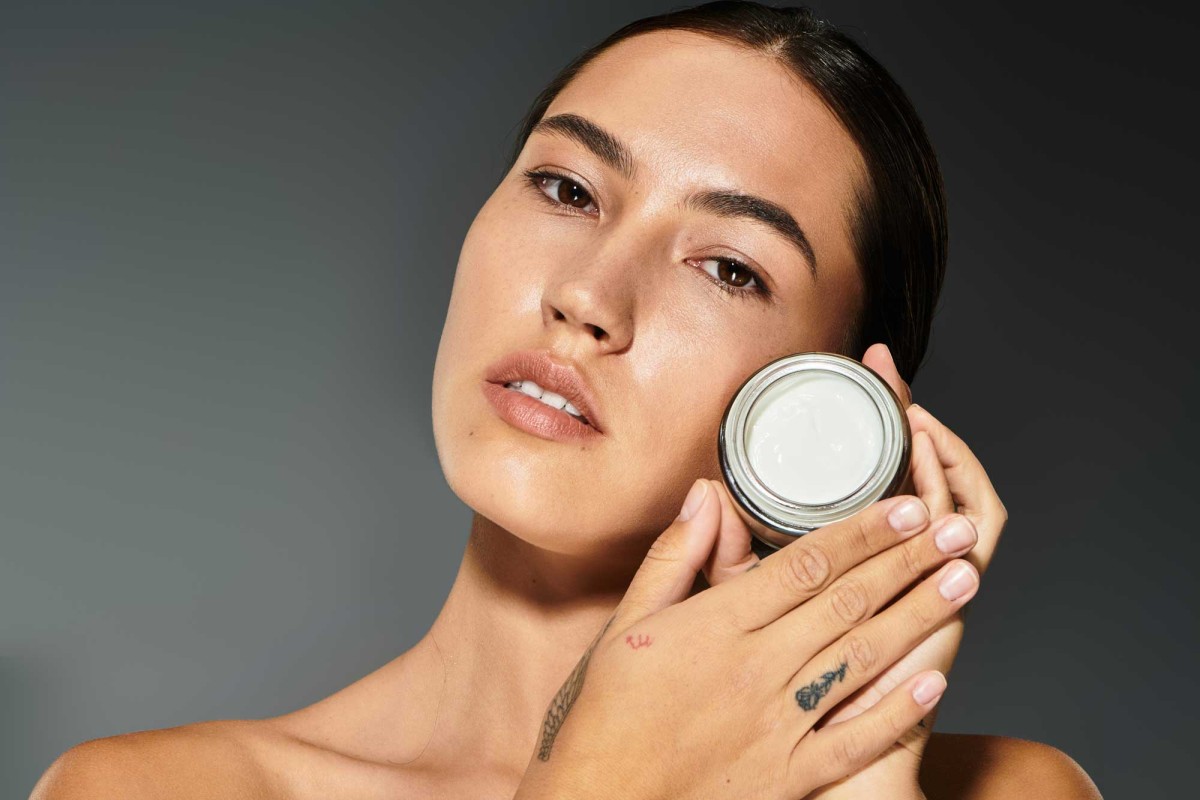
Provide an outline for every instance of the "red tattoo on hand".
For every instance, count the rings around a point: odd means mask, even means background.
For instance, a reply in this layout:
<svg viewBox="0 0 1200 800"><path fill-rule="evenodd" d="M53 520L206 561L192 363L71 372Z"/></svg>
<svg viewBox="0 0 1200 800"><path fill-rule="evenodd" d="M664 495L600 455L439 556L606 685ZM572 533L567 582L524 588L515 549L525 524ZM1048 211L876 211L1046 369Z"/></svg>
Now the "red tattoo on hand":
<svg viewBox="0 0 1200 800"><path fill-rule="evenodd" d="M627 635L625 639L632 649L638 649L642 647L646 647L652 644L652 639L647 635L639 635L635 641L633 635Z"/></svg>

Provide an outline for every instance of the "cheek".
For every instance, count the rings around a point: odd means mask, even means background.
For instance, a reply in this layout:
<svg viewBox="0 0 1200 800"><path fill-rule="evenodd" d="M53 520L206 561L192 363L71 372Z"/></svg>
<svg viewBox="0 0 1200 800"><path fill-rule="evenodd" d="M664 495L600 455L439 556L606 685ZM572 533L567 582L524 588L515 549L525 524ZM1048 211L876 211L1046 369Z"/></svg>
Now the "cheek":
<svg viewBox="0 0 1200 800"><path fill-rule="evenodd" d="M461 464L470 462L461 457L473 433L469 427L478 401L474 396L486 365L487 353L480 347L488 328L495 321L493 304L502 304L505 298L496 296L497 282L489 257L496 231L493 199L484 204L470 226L461 247L436 354L432 384L432 418L435 446L443 471L452 487L457 483Z"/></svg>
<svg viewBox="0 0 1200 800"><path fill-rule="evenodd" d="M448 313L447 325L456 336L463 330L485 334L500 327L510 331L514 325L541 325L540 305L547 281L555 264L564 262L566 255L553 249L563 238L559 232L539 230L514 199L498 191L480 210L466 234L458 259Z"/></svg>
<svg viewBox="0 0 1200 800"><path fill-rule="evenodd" d="M638 404L645 412L639 443L645 453L665 455L650 460L675 486L668 494L680 496L695 477L720 478L717 443L719 425L727 405L742 383L765 364L793 353L814 350L834 350L839 343L845 322L833 299L802 292L800 287L791 287L791 294L777 304L683 292L678 302L664 303L655 314L643 315L638 332L639 356L631 361L633 384L639 391Z"/></svg>
<svg viewBox="0 0 1200 800"><path fill-rule="evenodd" d="M519 241L512 232L514 225L505 223L504 202L494 195L479 211L468 230L459 253L439 346L437 359L467 364L480 355L480 342L499 326L511 331L514 324L530 325L541 319L536 312L538 305L538 263L533 256L536 252L531 245Z"/></svg>
<svg viewBox="0 0 1200 800"><path fill-rule="evenodd" d="M637 405L641 408L640 445L647 454L671 454L671 460L653 458L658 469L677 473L674 479L688 483L696 477L718 478L717 431L727 403L746 378L769 360L791 353L796 332L782 329L776 317L767 312L740 316L719 312L722 299L710 300L717 308L702 306L693 296L690 303L676 305L639 328L640 358L633 359L632 385L638 389Z"/></svg>

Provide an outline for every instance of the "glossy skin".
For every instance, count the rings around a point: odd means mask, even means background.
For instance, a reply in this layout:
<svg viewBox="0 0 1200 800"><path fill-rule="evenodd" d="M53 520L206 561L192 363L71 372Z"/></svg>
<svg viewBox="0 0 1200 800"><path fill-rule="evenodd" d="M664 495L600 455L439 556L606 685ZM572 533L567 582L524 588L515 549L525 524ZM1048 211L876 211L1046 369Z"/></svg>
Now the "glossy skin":
<svg viewBox="0 0 1200 800"><path fill-rule="evenodd" d="M696 477L719 478L714 442L724 404L748 374L776 356L807 350L837 350L862 292L850 245L845 211L862 163L854 144L813 92L766 58L693 34L672 31L634 38L603 54L556 98L546 116L572 111L600 124L629 145L638 161L638 176L629 182L579 145L560 136L536 134L476 216L463 243L433 379L432 419L439 458L450 487L476 513L460 571L437 621L413 649L321 702L273 719L211 722L92 741L71 749L52 765L33 794L35 798L209 796L219 780L221 797L312 798L430 796L511 797L533 751L547 704L619 600L653 539L669 525ZM514 349L544 347L579 366L601 404L606 434L593 443L563 445L515 430L497 417L478 386L489 364ZM921 786L929 797L1028 797L1028 779L1062 797L1090 797L1072 784L1079 770L1054 748L1008 738L934 735L921 768ZM816 280L799 254L782 238L749 222L681 212L675 204L692 189L710 186L753 192L785 206L808 234L819 263ZM716 286L728 256L746 262L770 286L771 297L727 295ZM710 580L745 569L749 560L735 528L715 542ZM521 172L544 167L564 173L582 189L579 209L550 206L562 184L532 185ZM422 529L412 536L451 535Z"/></svg>
<svg viewBox="0 0 1200 800"><path fill-rule="evenodd" d="M623 552L633 560L670 521L696 476L717 476L715 429L725 405L742 380L767 360L799 350L836 350L861 293L844 212L860 162L856 148L832 115L810 92L797 92L784 70L756 56L690 34L644 36L618 46L572 82L549 107L546 116L572 111L593 120L628 143L640 163L637 182L628 182L565 137L534 134L515 166L478 213L463 243L434 373L433 424L441 464L449 484L463 501L495 524L546 551L583 556ZM607 439L585 450L518 437L490 413L476 385L489 364L513 349L544 346L579 365L594 389L609 427ZM783 203L807 232L819 259L819 277L814 281L800 256L777 235L747 222L678 212L673 205L692 189L709 185L732 187ZM777 290L771 302L750 294L732 298L714 285L718 257L739 257L768 276ZM521 171L548 167L572 176L590 195L582 209L550 207L528 184ZM597 341L593 325L607 334Z"/></svg>

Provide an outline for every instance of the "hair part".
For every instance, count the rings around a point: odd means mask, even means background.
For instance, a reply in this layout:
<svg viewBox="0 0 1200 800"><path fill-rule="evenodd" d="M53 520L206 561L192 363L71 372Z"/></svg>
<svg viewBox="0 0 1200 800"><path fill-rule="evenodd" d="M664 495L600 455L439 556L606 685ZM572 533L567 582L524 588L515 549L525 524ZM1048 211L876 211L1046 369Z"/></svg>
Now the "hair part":
<svg viewBox="0 0 1200 800"><path fill-rule="evenodd" d="M739 0L719 0L632 21L576 57L540 92L522 120L507 170L516 162L534 127L557 95L586 65L614 44L644 33L671 30L691 31L745 47L771 57L814 88L856 143L866 168L865 180L856 181L854 202L848 210L852 245L864 289L859 311L845 329L840 353L858 359L874 341L888 344L901 377L911 385L927 351L933 319L946 268L948 228L944 186L935 153L923 125L908 96L885 69L861 45L806 7L776 7Z"/></svg>

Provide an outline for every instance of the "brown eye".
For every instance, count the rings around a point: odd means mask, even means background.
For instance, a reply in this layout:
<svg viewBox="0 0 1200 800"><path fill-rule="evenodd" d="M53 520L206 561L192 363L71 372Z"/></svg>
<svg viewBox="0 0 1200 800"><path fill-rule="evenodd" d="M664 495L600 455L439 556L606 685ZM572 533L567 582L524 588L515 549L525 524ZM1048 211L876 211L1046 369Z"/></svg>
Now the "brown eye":
<svg viewBox="0 0 1200 800"><path fill-rule="evenodd" d="M717 272L720 279L736 287L741 287L747 284L754 276L741 264L737 262L725 259L716 259L719 266Z"/></svg>
<svg viewBox="0 0 1200 800"><path fill-rule="evenodd" d="M729 258L711 257L703 259L696 259L696 263L703 265L716 264L715 270L711 270L706 267L701 267L703 271L714 279L714 283L725 292L736 294L753 294L758 293L765 294L765 288L755 271L737 259Z"/></svg>
<svg viewBox="0 0 1200 800"><path fill-rule="evenodd" d="M582 211L586 214L592 213L585 210L593 201L589 193L577 183L564 176L544 170L529 170L524 173L532 186L548 204L560 206L567 206Z"/></svg>
<svg viewBox="0 0 1200 800"><path fill-rule="evenodd" d="M560 180L557 195L558 201L564 204L573 206L580 208L586 207L591 201L590 196L580 187L576 184L565 180Z"/></svg>

